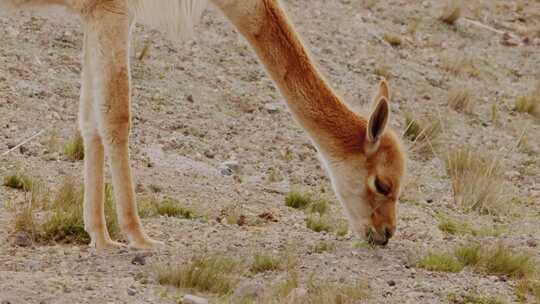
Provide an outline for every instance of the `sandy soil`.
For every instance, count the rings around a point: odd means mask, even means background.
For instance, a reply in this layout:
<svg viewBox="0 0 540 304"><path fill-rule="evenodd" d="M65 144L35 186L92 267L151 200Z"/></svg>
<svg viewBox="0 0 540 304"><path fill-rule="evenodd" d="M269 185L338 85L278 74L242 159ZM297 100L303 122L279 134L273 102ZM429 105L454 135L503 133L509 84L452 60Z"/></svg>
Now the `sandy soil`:
<svg viewBox="0 0 540 304"><path fill-rule="evenodd" d="M209 10L198 27L196 40L185 43L172 43L159 33L137 26L132 46L137 54L148 41L152 47L143 61L133 60L133 111L132 160L140 197L159 187L159 195L173 197L213 219L232 207L249 216L271 211L279 221L257 227L156 217L143 220L149 235L167 243L163 250L151 253L145 266L131 264L135 251L96 252L86 246L57 245L22 248L13 245L13 213L6 205L23 201L25 193L0 186L0 299L14 303L175 303L180 292L157 285L152 270L155 264L171 261L181 262L206 252L226 254L247 259L255 253L292 251L303 280L315 275L318 279L340 282L362 279L370 285L370 303L445 303L448 294L473 292L500 297L509 303L517 302L514 292L515 281L476 274L467 270L454 274L431 272L410 266L410 259L433 248L450 248L470 237L491 245L502 242L520 250L529 251L540 261L540 249L531 245L540 242L540 141L540 125L533 116L513 111L515 98L528 93L540 76L539 35L540 5L539 1L474 1L465 12L466 17L520 37L527 35L531 42L510 46L501 43L501 35L462 20L453 28L439 21L442 1L360 1L286 0L290 15L328 80L356 111L366 109L378 80L377 71L387 70L393 90L392 125L402 133L405 128L404 112L412 111L417 115L431 115L442 120L441 151L464 144L497 157L503 167L511 196L533 202L527 206L508 206L518 211L498 220L508 227L500 237L447 236L437 228L439 213L481 225L492 225L493 217L461 212L453 203L452 191L441 154L420 153L411 148L407 181L403 191L397 235L386 248L354 248L354 238L314 232L305 227L305 213L283 206L284 195L292 189L308 190L332 201L331 212L337 219L344 217L310 141L288 112L284 102L247 45L216 10ZM69 138L76 128L82 36L77 18L58 12L53 18L27 12L0 18L0 153L43 129L46 133L13 153L0 158L0 177L21 168L43 179L54 190L65 176L81 177L82 162L69 162L61 153L48 150L48 139L56 136L61 143ZM459 113L447 107L448 90L455 85L470 87L474 106L471 114ZM466 56L474 61L477 75L454 75L443 68L444 57ZM231 159L241 164L239 178L220 175L220 164ZM333 252L310 254L309 246L321 240L333 240L338 246ZM270 285L284 278L285 272L271 272L244 279ZM403 43L394 48L381 38L387 33L401 35ZM515 147L524 133L527 140L526 149ZM491 117L493 106L498 108L496 122ZM290 150L293 159L282 156Z"/></svg>

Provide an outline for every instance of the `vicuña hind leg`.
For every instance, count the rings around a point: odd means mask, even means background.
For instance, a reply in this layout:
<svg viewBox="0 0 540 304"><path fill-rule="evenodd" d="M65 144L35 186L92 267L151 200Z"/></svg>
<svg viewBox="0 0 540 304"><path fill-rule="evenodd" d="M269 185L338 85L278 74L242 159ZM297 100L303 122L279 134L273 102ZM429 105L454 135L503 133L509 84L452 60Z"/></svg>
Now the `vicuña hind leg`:
<svg viewBox="0 0 540 304"><path fill-rule="evenodd" d="M85 183L84 204L84 217L85 229L91 237L91 242L90 246L101 249L120 246L122 244L112 241L107 230L104 212L104 149L101 138L98 132L95 114L92 83L92 75L90 69L88 51L89 46L85 35L83 54L82 85L81 90L79 117L79 125L84 142L85 155L84 164L84 179Z"/></svg>
<svg viewBox="0 0 540 304"><path fill-rule="evenodd" d="M151 248L161 243L149 239L142 229L135 201L135 196L129 160L129 150L128 141L130 125L130 91L129 58L130 17L128 13L127 0L110 0L96 5L91 13L91 16L84 17L88 31L88 42L90 46L91 67L94 80L94 94L99 132L103 141L111 165L113 185L117 208L118 217L120 226L130 241L130 246L137 248Z"/></svg>

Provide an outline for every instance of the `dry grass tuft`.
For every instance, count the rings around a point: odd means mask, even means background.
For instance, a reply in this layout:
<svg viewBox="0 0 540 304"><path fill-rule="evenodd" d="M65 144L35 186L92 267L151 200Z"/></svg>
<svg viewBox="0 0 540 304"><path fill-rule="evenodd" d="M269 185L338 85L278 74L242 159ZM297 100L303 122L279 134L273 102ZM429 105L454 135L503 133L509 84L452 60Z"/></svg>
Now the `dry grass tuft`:
<svg viewBox="0 0 540 304"><path fill-rule="evenodd" d="M443 11L439 19L445 23L449 24L450 25L454 25L461 16L463 3L459 0L451 0L443 9Z"/></svg>
<svg viewBox="0 0 540 304"><path fill-rule="evenodd" d="M4 177L3 185L10 188L17 189L25 191L31 191L32 187L32 178L25 174L18 172L20 173L11 174Z"/></svg>
<svg viewBox="0 0 540 304"><path fill-rule="evenodd" d="M326 241L320 241L310 246L310 252L316 253L320 253L334 251L336 247L336 245L334 242Z"/></svg>
<svg viewBox="0 0 540 304"><path fill-rule="evenodd" d="M217 256L205 256L193 258L188 264L168 265L159 265L156 270L158 283L164 285L171 285L181 289L202 292L207 292L219 295L227 295L233 290L238 281L236 277L242 265L236 260L227 257Z"/></svg>
<svg viewBox="0 0 540 304"><path fill-rule="evenodd" d="M451 304L502 304L506 303L502 300L495 297L492 297L480 295L473 293L470 293L466 294L460 294L462 295L450 294L448 296L448 303Z"/></svg>
<svg viewBox="0 0 540 304"><path fill-rule="evenodd" d="M412 143L411 151L422 154L431 153L438 147L439 143L438 139L442 129L442 123L440 119L429 115L424 117L418 118L409 113L405 113L405 120L406 128L403 136L410 140Z"/></svg>
<svg viewBox="0 0 540 304"><path fill-rule="evenodd" d="M461 271L466 266L471 267L475 272L483 274L492 275L507 276L516 279L520 279L533 278L537 273L537 267L534 262L533 256L529 254L517 251L502 245L498 245L494 247L489 247L476 243L469 243L458 247L452 252L430 252L417 263L417 266L432 271L455 272Z"/></svg>
<svg viewBox="0 0 540 304"><path fill-rule="evenodd" d="M83 160L84 158L84 150L83 139L80 133L76 132L72 139L71 139L65 144L64 149L64 154L72 161L76 161Z"/></svg>
<svg viewBox="0 0 540 304"><path fill-rule="evenodd" d="M467 87L463 85L453 85L450 89L448 95L448 105L456 111L466 113L472 113L472 95L471 90Z"/></svg>
<svg viewBox="0 0 540 304"><path fill-rule="evenodd" d="M308 216L306 220L306 227L316 232L320 232L324 231L327 232L331 232L333 229L332 224L331 226L330 220L327 216L323 216L315 214L313 214Z"/></svg>
<svg viewBox="0 0 540 304"><path fill-rule="evenodd" d="M481 72L477 67L474 60L469 56L464 53L456 52L449 52L443 54L440 59L441 68L451 74L455 76L463 75L467 75L471 77L479 77Z"/></svg>
<svg viewBox="0 0 540 304"><path fill-rule="evenodd" d="M285 198L285 205L292 208L299 209L304 209L308 207L313 201L312 195L307 193L303 193L295 191L291 191Z"/></svg>
<svg viewBox="0 0 540 304"><path fill-rule="evenodd" d="M249 270L253 273L259 273L263 272L270 271L282 270L285 264L285 263L282 257L279 257L267 255L255 255L253 259L252 263Z"/></svg>
<svg viewBox="0 0 540 304"><path fill-rule="evenodd" d="M389 33L385 33L383 36L383 39L392 46L395 47L397 47L401 45L403 41L402 42L402 38L398 35Z"/></svg>
<svg viewBox="0 0 540 304"><path fill-rule="evenodd" d="M447 218L440 218L438 228L442 231L449 234L455 235L459 235L470 234L474 236L488 237L486 236L496 237L500 236L504 231L504 227L499 226L473 227L472 225L466 222L459 221L455 219Z"/></svg>
<svg viewBox="0 0 540 304"><path fill-rule="evenodd" d="M518 97L515 102L515 110L523 113L527 113L536 117L540 117L540 81L536 86L529 94L522 96Z"/></svg>
<svg viewBox="0 0 540 304"><path fill-rule="evenodd" d="M505 193L504 180L499 163L496 159L491 159L477 151L464 147L450 151L446 157L446 166L447 172L451 180L455 203L466 212L475 211L481 214L485 214L500 215L508 212L507 200L505 198Z"/></svg>
<svg viewBox="0 0 540 304"><path fill-rule="evenodd" d="M83 190L82 186L77 185L69 179L66 179L56 193L52 201L48 198L48 192L42 184L34 182L31 194L27 199L22 210L16 213L15 224L15 231L24 231L30 233L35 241L42 243L58 242L61 243L86 243L90 241L89 237L84 228L83 211ZM110 234L114 237L118 235L119 231L112 195L112 188L107 184L105 192L105 214L107 221L107 227ZM36 213L41 210L45 212L42 220L37 221Z"/></svg>

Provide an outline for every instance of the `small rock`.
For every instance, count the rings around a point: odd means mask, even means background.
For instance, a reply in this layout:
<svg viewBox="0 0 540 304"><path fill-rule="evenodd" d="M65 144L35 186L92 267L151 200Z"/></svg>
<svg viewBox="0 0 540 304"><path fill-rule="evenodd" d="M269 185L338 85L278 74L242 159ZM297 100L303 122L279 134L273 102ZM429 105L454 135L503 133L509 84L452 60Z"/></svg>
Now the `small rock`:
<svg viewBox="0 0 540 304"><path fill-rule="evenodd" d="M2 300L0 303L1 304L10 304L12 303L8 300Z"/></svg>
<svg viewBox="0 0 540 304"><path fill-rule="evenodd" d="M219 168L220 173L225 176L230 176L234 174L234 173L238 173L240 169L240 166L238 162L234 161L226 161L221 164Z"/></svg>
<svg viewBox="0 0 540 304"><path fill-rule="evenodd" d="M192 95L189 95L186 97L187 101L188 101L192 103L194 102L194 99Z"/></svg>
<svg viewBox="0 0 540 304"><path fill-rule="evenodd" d="M207 158L212 159L215 157L215 153L214 153L211 151L205 151L204 154Z"/></svg>
<svg viewBox="0 0 540 304"><path fill-rule="evenodd" d="M386 282L388 283L387 284L392 287L396 285L396 282L394 280L390 280Z"/></svg>
<svg viewBox="0 0 540 304"><path fill-rule="evenodd" d="M18 232L15 237L15 245L21 247L30 247L32 244L32 239L30 235L26 232L22 231L23 232Z"/></svg>
<svg viewBox="0 0 540 304"><path fill-rule="evenodd" d="M134 265L145 265L146 263L146 255L145 255L141 253L137 253L133 258L131 262Z"/></svg>
<svg viewBox="0 0 540 304"><path fill-rule="evenodd" d="M201 297L193 296L195 295L185 294L182 301L183 304L207 304L209 303L207 299Z"/></svg>
<svg viewBox="0 0 540 304"><path fill-rule="evenodd" d="M232 297L232 303L239 303L244 302L248 300L253 300L251 301L257 302L256 300L262 299L265 293L265 289L263 285L259 283L248 283L242 285L235 290Z"/></svg>
<svg viewBox="0 0 540 304"><path fill-rule="evenodd" d="M271 114L276 113L280 111L280 107L279 104L275 103L268 103L264 105L265 110L269 113Z"/></svg>
<svg viewBox="0 0 540 304"><path fill-rule="evenodd" d="M127 289L127 294L130 296L135 296L137 292L136 293L136 289L132 286Z"/></svg>
<svg viewBox="0 0 540 304"><path fill-rule="evenodd" d="M538 246L538 242L534 240L530 239L531 240L527 240L527 242L526 242L529 247L533 247L533 248Z"/></svg>

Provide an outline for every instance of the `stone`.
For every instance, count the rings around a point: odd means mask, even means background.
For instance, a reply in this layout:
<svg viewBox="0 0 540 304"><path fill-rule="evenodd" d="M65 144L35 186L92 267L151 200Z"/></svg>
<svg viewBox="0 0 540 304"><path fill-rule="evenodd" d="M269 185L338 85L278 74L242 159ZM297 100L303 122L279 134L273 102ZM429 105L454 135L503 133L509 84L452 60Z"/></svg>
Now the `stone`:
<svg viewBox="0 0 540 304"><path fill-rule="evenodd" d="M234 174L234 173L238 173L240 169L240 166L238 162L236 161L231 160L229 161L223 162L219 167L219 171L221 175L228 176L230 176Z"/></svg>
<svg viewBox="0 0 540 304"><path fill-rule="evenodd" d="M137 253L133 258L131 262L134 265L145 265L146 263L146 255L141 253Z"/></svg>
<svg viewBox="0 0 540 304"><path fill-rule="evenodd" d="M137 293L136 289L132 286L128 288L127 289L127 294L130 296L135 296Z"/></svg>
<svg viewBox="0 0 540 304"><path fill-rule="evenodd" d="M277 113L280 111L280 105L276 103L268 103L264 105L265 110L270 114Z"/></svg>
<svg viewBox="0 0 540 304"><path fill-rule="evenodd" d="M394 280L390 280L386 282L388 283L387 284L392 287L396 285L396 282Z"/></svg>
<svg viewBox="0 0 540 304"><path fill-rule="evenodd" d="M209 302L207 299L200 297L188 294L184 295L184 296L182 300L182 304L208 304Z"/></svg>
<svg viewBox="0 0 540 304"><path fill-rule="evenodd" d="M33 244L31 236L26 232L22 231L20 232L18 232L15 237L15 245L21 247L29 247Z"/></svg>

